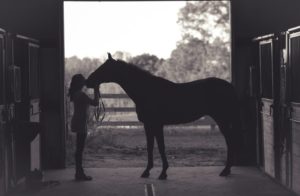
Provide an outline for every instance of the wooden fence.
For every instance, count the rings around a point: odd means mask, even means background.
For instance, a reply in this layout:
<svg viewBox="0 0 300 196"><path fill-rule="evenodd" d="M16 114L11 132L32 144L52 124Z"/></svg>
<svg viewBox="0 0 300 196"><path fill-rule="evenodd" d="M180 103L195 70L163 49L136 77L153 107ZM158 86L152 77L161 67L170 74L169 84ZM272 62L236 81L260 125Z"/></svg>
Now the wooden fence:
<svg viewBox="0 0 300 196"><path fill-rule="evenodd" d="M177 125L175 126L211 126L211 129L215 129L216 125L217 126L215 121L211 118L209 116L205 116L196 121L189 123ZM101 124L101 126L143 126L143 124L137 120L135 121L108 121L104 120ZM124 112L128 113L135 112L135 107L106 107L105 109L106 113L117 112ZM101 96L103 100L108 99L131 99L125 94L102 94Z"/></svg>

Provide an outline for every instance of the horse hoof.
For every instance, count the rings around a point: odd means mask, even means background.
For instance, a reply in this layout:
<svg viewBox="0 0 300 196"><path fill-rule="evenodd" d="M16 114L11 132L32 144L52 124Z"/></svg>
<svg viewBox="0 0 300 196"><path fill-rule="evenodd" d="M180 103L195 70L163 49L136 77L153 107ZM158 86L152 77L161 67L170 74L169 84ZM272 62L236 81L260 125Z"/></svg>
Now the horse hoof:
<svg viewBox="0 0 300 196"><path fill-rule="evenodd" d="M223 177L227 176L231 173L230 169L224 169L219 175L219 176L223 176Z"/></svg>
<svg viewBox="0 0 300 196"><path fill-rule="evenodd" d="M150 172L146 171L144 171L141 176L141 178L148 178L150 176Z"/></svg>
<svg viewBox="0 0 300 196"><path fill-rule="evenodd" d="M157 179L162 180L166 180L167 178L167 174L160 174L159 178Z"/></svg>

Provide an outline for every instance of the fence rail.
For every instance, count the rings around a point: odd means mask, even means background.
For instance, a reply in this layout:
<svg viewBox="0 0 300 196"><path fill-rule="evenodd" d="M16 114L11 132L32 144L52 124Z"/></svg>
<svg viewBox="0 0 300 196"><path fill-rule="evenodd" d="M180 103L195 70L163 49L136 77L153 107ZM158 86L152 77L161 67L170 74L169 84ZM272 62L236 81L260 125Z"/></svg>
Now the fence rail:
<svg viewBox="0 0 300 196"><path fill-rule="evenodd" d="M211 118L208 116L204 116L198 120L190 123L180 124L175 126L210 126L212 130L213 129L217 126L215 121ZM141 122L137 121L106 121L104 120L101 124L101 126L143 126L143 124ZM135 107L106 107L105 110L107 112L129 112L127 113L135 112ZM125 94L101 94L101 98L104 99L131 99Z"/></svg>

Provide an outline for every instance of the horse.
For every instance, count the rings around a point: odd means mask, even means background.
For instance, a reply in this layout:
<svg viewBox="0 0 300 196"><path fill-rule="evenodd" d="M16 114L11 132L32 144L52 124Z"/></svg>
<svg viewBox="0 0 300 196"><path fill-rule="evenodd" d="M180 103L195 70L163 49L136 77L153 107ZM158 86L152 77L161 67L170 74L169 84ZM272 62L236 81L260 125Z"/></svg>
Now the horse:
<svg viewBox="0 0 300 196"><path fill-rule="evenodd" d="M148 162L146 168L140 177L146 178L150 176L150 171L153 167L153 153L154 139L156 139L162 162L162 170L158 179L167 179L167 170L169 166L165 151L163 127L166 125L170 125L186 123L194 121L206 115L211 116L216 122L222 134L224 135L227 146L227 159L225 167L220 174L220 176L228 176L231 172L232 167L236 156L236 152L239 147L238 143L240 139L239 134L240 125L239 114L238 99L234 88L232 84L224 80L212 77L185 83L176 83L154 75L136 66L121 60L114 60L109 52L108 59L98 68L94 72L90 74L86 80L86 85L89 89L104 83L116 83L122 87L135 104L138 120L143 123L146 137L147 144Z"/></svg>

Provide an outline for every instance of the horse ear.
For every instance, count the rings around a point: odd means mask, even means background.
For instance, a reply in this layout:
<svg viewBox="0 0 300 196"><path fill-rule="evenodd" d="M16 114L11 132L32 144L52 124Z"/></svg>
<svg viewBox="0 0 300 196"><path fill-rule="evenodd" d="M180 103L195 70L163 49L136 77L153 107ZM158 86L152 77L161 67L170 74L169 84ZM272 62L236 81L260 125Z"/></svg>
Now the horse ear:
<svg viewBox="0 0 300 196"><path fill-rule="evenodd" d="M108 59L111 60L113 59L110 53L108 53Z"/></svg>

